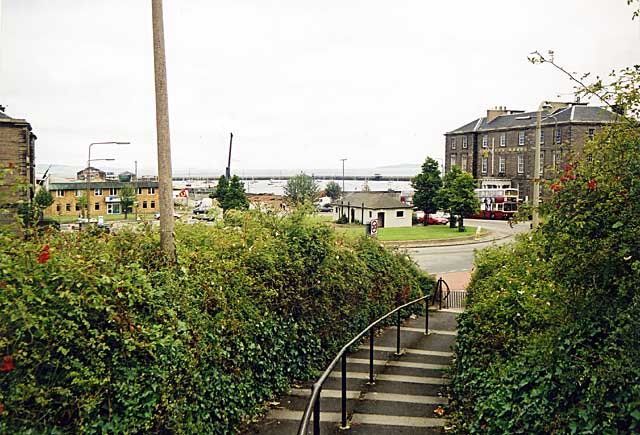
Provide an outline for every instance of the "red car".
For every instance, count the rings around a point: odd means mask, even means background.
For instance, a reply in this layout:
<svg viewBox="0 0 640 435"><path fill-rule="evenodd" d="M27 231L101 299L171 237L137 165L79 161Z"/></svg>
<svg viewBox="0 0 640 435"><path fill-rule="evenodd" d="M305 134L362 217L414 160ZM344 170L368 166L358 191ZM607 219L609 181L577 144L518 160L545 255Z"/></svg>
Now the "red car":
<svg viewBox="0 0 640 435"><path fill-rule="evenodd" d="M433 214L429 214L428 221L428 225L441 224L445 225L448 224L449 220L444 214L440 213L435 213ZM424 223L425 216L423 211L416 211L416 215L420 223Z"/></svg>

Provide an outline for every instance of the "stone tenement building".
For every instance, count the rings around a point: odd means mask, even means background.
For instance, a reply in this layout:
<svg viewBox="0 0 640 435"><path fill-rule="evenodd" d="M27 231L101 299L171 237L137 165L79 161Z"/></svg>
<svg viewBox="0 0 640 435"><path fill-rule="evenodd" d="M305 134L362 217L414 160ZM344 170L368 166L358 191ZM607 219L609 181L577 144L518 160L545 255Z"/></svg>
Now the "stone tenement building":
<svg viewBox="0 0 640 435"><path fill-rule="evenodd" d="M33 197L35 182L34 145L36 137L32 132L32 126L24 119L14 119L4 113L4 107L0 105L0 225L15 221L19 201L30 202Z"/></svg>
<svg viewBox="0 0 640 435"><path fill-rule="evenodd" d="M531 199L534 174L535 136L537 111L527 112L516 110L508 110L504 107L487 110L487 117L481 117L445 134L445 173L454 165L459 166L463 171L470 172L478 182L478 187L518 187L520 199L525 201ZM570 155L580 155L586 141L591 139L606 125L616 121L617 114L599 107L590 107L583 103L563 103L542 112L541 147L541 177L544 181L553 179L557 169Z"/></svg>

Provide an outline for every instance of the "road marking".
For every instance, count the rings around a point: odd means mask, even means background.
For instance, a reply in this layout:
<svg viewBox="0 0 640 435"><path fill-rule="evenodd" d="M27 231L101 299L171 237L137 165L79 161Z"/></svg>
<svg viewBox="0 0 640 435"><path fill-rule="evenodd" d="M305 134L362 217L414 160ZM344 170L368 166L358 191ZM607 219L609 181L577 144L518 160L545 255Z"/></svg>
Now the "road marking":
<svg viewBox="0 0 640 435"><path fill-rule="evenodd" d="M448 384L448 380L443 378L415 376L394 375L386 374L379 374L374 377L378 381L384 381L408 383L443 385ZM369 374L360 372L347 372L347 378L356 379L369 379ZM337 372L332 372L328 377L335 378L341 378L341 373Z"/></svg>
<svg viewBox="0 0 640 435"><path fill-rule="evenodd" d="M409 354L431 356L452 357L454 352L433 351L417 349L400 349ZM374 346L374 351L389 352L396 352L396 347ZM364 345L359 348L361 350L369 350L369 345Z"/></svg>
<svg viewBox="0 0 640 435"><path fill-rule="evenodd" d="M386 366L397 367L414 368L432 370L441 370L446 369L449 365L434 364L418 363L414 362L396 361L374 360L374 366ZM347 363L360 364L369 364L369 359L359 358L347 358Z"/></svg>
<svg viewBox="0 0 640 435"><path fill-rule="evenodd" d="M405 403L428 404L448 404L448 399L444 397L400 394L369 392L362 393L358 391L348 390L346 394L347 399L360 399L362 394L362 400L401 402ZM341 398L341 390L323 390L321 392L321 398ZM310 390L302 389L292 389L289 394L289 395L297 397L310 397Z"/></svg>

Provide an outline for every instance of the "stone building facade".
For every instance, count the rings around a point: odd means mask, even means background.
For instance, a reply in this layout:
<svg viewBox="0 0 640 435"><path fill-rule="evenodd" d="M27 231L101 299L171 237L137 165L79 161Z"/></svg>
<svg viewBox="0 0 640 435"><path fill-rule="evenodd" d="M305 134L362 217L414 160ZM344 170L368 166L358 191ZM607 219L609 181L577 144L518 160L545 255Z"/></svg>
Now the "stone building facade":
<svg viewBox="0 0 640 435"><path fill-rule="evenodd" d="M19 202L30 202L34 196L35 176L34 148L36 137L33 133L31 125L25 120L12 118L4 113L4 107L0 106L0 224L15 222Z"/></svg>
<svg viewBox="0 0 640 435"><path fill-rule="evenodd" d="M534 175L536 118L537 112L527 112L499 107L487 111L487 116L479 118L445 134L445 173L453 165L457 165L464 171L471 173L478 182L478 187L513 187L519 189L520 200L531 200ZM580 156L587 141L591 139L608 124L616 121L620 115L599 107L592 107L582 103L562 103L542 112L541 133L541 179L550 180L554 178L558 169L571 157Z"/></svg>

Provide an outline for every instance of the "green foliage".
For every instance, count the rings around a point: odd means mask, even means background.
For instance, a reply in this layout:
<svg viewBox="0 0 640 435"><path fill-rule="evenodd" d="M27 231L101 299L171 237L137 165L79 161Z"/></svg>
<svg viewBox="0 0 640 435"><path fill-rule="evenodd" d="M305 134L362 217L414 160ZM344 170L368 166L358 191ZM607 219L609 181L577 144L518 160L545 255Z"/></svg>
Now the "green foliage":
<svg viewBox="0 0 640 435"><path fill-rule="evenodd" d="M479 204L474 192L476 183L471 174L462 171L458 166L454 165L445 175L443 179L443 186L438 193L437 202L441 208L450 213L450 226L454 227L456 223L455 214L457 216L459 231L464 232L463 216L473 214L479 212Z"/></svg>
<svg viewBox="0 0 640 435"><path fill-rule="evenodd" d="M142 231L121 231L114 234L56 233L19 241L8 234L0 233L0 407L0 433L23 434L48 433L128 433L223 434L234 433L242 421L250 420L275 393L286 390L292 381L313 378L347 339L394 306L432 289L434 279L419 272L408 257L384 249L376 242L366 238L342 239L326 225L310 219L302 212L285 217L233 210L225 227L195 225L175 227L179 264L172 268L160 254L159 235L148 228Z"/></svg>
<svg viewBox="0 0 640 435"><path fill-rule="evenodd" d="M333 181L329 181L331 182L328 182L325 188L325 192L326 196L330 197L334 200L338 199L341 195L342 194L342 190L340 186L337 182Z"/></svg>
<svg viewBox="0 0 640 435"><path fill-rule="evenodd" d="M220 178L216 187L216 190L212 193L211 198L217 199L219 204L225 212L228 210L246 210L250 206L244 190L244 186L237 175L232 176L229 181L223 174Z"/></svg>
<svg viewBox="0 0 640 435"><path fill-rule="evenodd" d="M478 212L479 208L479 204L474 192L476 187L476 183L471 174L462 171L459 167L454 165L445 175L443 179L443 186L438 195L438 202L441 208L454 214L463 215L472 214Z"/></svg>
<svg viewBox="0 0 640 435"><path fill-rule="evenodd" d="M225 197L229 186L229 181L223 174L219 179L215 191L209 196L213 199L217 199L220 204Z"/></svg>
<svg viewBox="0 0 640 435"><path fill-rule="evenodd" d="M460 319L452 386L455 398L456 424L459 433L555 433L612 434L640 432L640 303L640 220L640 136L638 128L624 122L603 133L585 149L585 158L570 163L552 186L553 195L544 205L544 222L536 232L519 240L514 246L495 248L480 255L470 287L467 309Z"/></svg>
<svg viewBox="0 0 640 435"><path fill-rule="evenodd" d="M306 201L313 201L319 196L319 187L314 178L308 175L302 173L288 179L284 189L285 197L294 204L302 203Z"/></svg>
<svg viewBox="0 0 640 435"><path fill-rule="evenodd" d="M130 185L124 185L120 190L120 200L121 210L125 215L125 219L127 219L128 215L131 211L131 207L134 205L136 194L134 187Z"/></svg>
<svg viewBox="0 0 640 435"><path fill-rule="evenodd" d="M438 209L438 194L443 184L437 161L428 156L422 166L422 172L411 179L411 184L415 191L413 198L413 204L425 213L425 215L435 213ZM428 225L428 219L425 218L424 223Z"/></svg>
<svg viewBox="0 0 640 435"><path fill-rule="evenodd" d="M34 200L35 203L40 210L44 210L45 209L54 203L54 199L51 193L45 188L41 187L42 188L38 189L35 195Z"/></svg>

